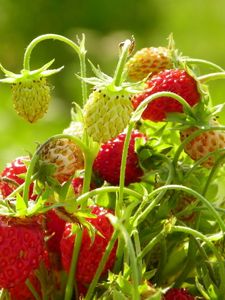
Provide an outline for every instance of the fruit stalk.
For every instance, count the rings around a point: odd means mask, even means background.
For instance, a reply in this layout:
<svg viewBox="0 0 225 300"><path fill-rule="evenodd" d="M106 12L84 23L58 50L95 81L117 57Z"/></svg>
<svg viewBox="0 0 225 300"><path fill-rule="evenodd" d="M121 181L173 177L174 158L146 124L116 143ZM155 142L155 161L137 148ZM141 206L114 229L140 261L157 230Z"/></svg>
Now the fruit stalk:
<svg viewBox="0 0 225 300"><path fill-rule="evenodd" d="M85 60L86 56L86 52L84 44L85 44L85 38L83 34L79 47L76 43L69 39L61 35L55 34L45 34L40 36L39 36L31 41L29 45L27 47L24 56L23 66L25 70L30 70L30 57L32 52L36 45L43 41L51 39L60 41L65 43L71 47L72 47L78 56L80 61L80 74L82 78L86 78L86 65ZM83 104L86 102L87 98L87 87L86 83L83 81L81 83L82 92Z"/></svg>
<svg viewBox="0 0 225 300"><path fill-rule="evenodd" d="M177 225L172 227L172 232L180 232L188 234L200 239L211 249L215 256L217 260L219 266L220 280L220 294L223 295L225 294L225 268L223 262L223 260L220 254L217 250L217 249L214 245L205 235L198 231L188 227L178 226Z"/></svg>
<svg viewBox="0 0 225 300"><path fill-rule="evenodd" d="M94 290L99 279L101 275L105 265L112 250L118 237L118 232L116 231L115 230L108 244L100 262L98 266L97 270L93 279L89 287L86 295L85 300L91 300L93 295Z"/></svg>
<svg viewBox="0 0 225 300"><path fill-rule="evenodd" d="M124 41L122 45L122 49L120 57L115 71L112 83L112 85L119 86L121 85L123 78L123 74L124 68L127 58L129 54L130 49L132 46L132 41L127 39L127 40Z"/></svg>

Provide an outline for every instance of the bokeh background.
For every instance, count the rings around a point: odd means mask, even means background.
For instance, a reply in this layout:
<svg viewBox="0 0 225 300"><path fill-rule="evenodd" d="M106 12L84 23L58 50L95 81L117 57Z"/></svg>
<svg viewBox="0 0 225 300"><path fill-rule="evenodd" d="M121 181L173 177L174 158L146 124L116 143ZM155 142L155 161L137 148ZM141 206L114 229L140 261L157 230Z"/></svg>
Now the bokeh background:
<svg viewBox="0 0 225 300"><path fill-rule="evenodd" d="M39 35L47 33L57 33L73 39L85 32L86 38L87 57L93 62L100 65L102 70L112 76L118 55L118 44L125 39L134 36L136 40L136 49L148 46L166 46L168 34L173 33L177 47L183 54L187 56L209 60L225 68L225 0L115 0L111 1L103 0L37 0L33 1L25 0L0 0L0 61L3 66L16 73L21 71L24 51L29 42ZM81 102L81 90L80 83L74 74L79 73L79 64L78 59L74 53L68 46L57 41L45 41L37 46L32 55L31 62L33 68L37 68L55 57L54 67L65 66L62 72L51 77L50 82L54 86L53 97L49 110L45 117L36 124L28 124L15 113L12 106L10 91L10 85L0 84L0 168L16 157L34 151L38 143L42 143L52 135L60 133L69 124L71 104L74 101ZM210 90L214 103L223 103L225 99L225 83L222 79L210 84ZM221 122L225 122L225 113L221 112L220 116ZM5 76L1 74L1 79Z"/></svg>

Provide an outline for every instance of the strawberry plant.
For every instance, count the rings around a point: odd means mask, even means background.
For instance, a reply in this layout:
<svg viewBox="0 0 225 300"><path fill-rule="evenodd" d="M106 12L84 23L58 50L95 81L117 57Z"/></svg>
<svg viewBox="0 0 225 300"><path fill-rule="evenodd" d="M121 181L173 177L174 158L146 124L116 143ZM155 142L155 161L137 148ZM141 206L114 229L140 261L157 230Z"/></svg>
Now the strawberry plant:
<svg viewBox="0 0 225 300"><path fill-rule="evenodd" d="M75 79L80 81L82 93L82 106L72 103L70 124L59 133L38 144L35 153L17 157L0 172L0 300L70 300L74 299L127 300L163 300L182 299L223 300L225 293L225 273L224 248L225 216L223 179L225 175L224 167L225 153L225 126L218 121L218 114L225 104L215 106L208 88L208 81L225 78L225 70L212 62L180 55L170 35L168 47L146 47L135 52L135 41L128 39L119 44L119 58L112 77L104 73L91 62L86 62L85 36L75 42L58 34L46 34L35 38L25 50L22 73L16 74L0 66L5 76L0 82L11 84L13 105L19 116L29 123L38 122L46 114L51 96L51 89L45 78L60 72L61 68L48 70L53 61L36 70L30 70L30 61L33 49L45 40L52 39L65 43L73 49L80 62L80 70ZM215 69L213 73L202 73L202 63L210 70ZM94 76L87 77L87 67Z"/></svg>

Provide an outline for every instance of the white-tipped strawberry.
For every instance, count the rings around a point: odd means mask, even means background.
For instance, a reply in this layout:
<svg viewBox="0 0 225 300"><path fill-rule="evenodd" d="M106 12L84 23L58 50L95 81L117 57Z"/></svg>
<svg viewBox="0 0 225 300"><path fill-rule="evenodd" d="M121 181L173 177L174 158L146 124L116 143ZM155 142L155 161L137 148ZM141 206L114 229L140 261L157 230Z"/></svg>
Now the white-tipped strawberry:
<svg viewBox="0 0 225 300"><path fill-rule="evenodd" d="M15 74L6 70L0 65L1 70L4 72L7 78L0 80L0 82L3 82L12 84L12 95L13 105L17 113L23 118L29 122L32 123L36 122L38 119L42 118L47 111L51 97L50 93L51 89L47 82L45 77L49 76L60 71L62 68L51 70L47 70L53 62L53 60L48 63L39 69L32 71L26 70L22 70L20 74Z"/></svg>
<svg viewBox="0 0 225 300"><path fill-rule="evenodd" d="M59 183L62 183L69 180L73 176L77 170L80 170L84 168L84 159L83 154L80 148L72 141L66 138L59 138L61 139L51 140L46 144L43 147L40 152L40 160L43 164L48 165L52 165L54 169L52 175Z"/></svg>
<svg viewBox="0 0 225 300"><path fill-rule="evenodd" d="M214 130L211 130L200 133L197 137L194 138L189 142L185 144L184 149L187 154L195 161L200 159L212 152L216 151L217 150L225 148L225 132L223 131ZM181 131L180 135L181 141L183 141L200 128L193 126ZM215 161L215 156L212 155L206 160L201 165L207 168L210 168L214 165ZM214 120L212 122L211 120L211 125L216 126L220 126L218 122Z"/></svg>

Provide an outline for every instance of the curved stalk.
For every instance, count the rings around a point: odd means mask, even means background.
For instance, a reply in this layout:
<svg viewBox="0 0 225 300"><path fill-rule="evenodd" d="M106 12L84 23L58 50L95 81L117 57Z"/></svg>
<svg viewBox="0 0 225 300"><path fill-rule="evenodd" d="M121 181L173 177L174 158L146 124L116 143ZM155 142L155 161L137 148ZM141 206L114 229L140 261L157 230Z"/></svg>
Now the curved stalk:
<svg viewBox="0 0 225 300"><path fill-rule="evenodd" d="M173 232L180 232L192 235L193 236L202 240L211 250L215 256L217 260L219 266L220 282L220 294L224 296L225 292L225 269L224 265L223 258L217 250L217 249L214 245L210 240L208 240L207 236L206 236L198 231L188 227L178 226L173 226L172 231Z"/></svg>
<svg viewBox="0 0 225 300"><path fill-rule="evenodd" d="M155 191L157 191L160 189L157 189L153 191L153 192L149 194L145 200L143 200L141 204L133 217L132 216L133 222L133 226L135 227L141 223L155 206L156 206L165 194L167 191L167 189L164 189L160 190L160 192L143 213L142 210L147 203L148 203L150 198L151 198L152 193L156 194ZM167 163L169 172L169 174L165 184L165 186L169 186L169 183L170 185L172 181L174 176L174 170L173 165L169 159L165 156L161 155L158 155L163 158L164 158Z"/></svg>
<svg viewBox="0 0 225 300"><path fill-rule="evenodd" d="M55 34L44 34L32 40L26 49L24 56L23 66L25 70L30 70L30 57L33 50L40 42L51 39L53 40L57 40L65 43L68 45L75 51L79 58L80 64L80 76L84 78L86 77L86 65L85 60L86 56L85 43L85 36L83 35L79 46L76 43L69 39L61 35ZM87 85L83 80L81 83L82 88L82 92L83 104L86 102L87 98Z"/></svg>
<svg viewBox="0 0 225 300"><path fill-rule="evenodd" d="M120 187L118 186L105 186L107 187L96 188L96 189L85 193L78 197L76 201L78 205L80 205L84 202L88 200L90 198L96 195L98 195L102 193L106 193L115 192L113 193L119 192ZM124 188L124 192L129 195L134 197L140 200L142 199L142 195L137 192L132 190L128 188Z"/></svg>
<svg viewBox="0 0 225 300"><path fill-rule="evenodd" d="M189 58L181 58L181 60L182 62L193 63L193 64L198 63L210 66L218 70L219 71L224 72L225 70L223 68L216 64L212 62L205 60L201 59Z"/></svg>
<svg viewBox="0 0 225 300"><path fill-rule="evenodd" d="M224 222L217 211L209 201L204 197L200 194L194 190L185 186L179 185L166 185L168 186L163 186L151 192L148 196L149 201L154 195L155 195L163 190L176 190L183 191L194 196L196 198L200 200L208 209L214 217L215 219L218 223L222 231L225 232L225 224ZM145 219L146 217L150 212L157 204L154 200L150 203L150 204L142 213L139 217L138 223L139 223Z"/></svg>
<svg viewBox="0 0 225 300"><path fill-rule="evenodd" d="M225 72L215 72L217 73L212 73L204 75L198 77L198 79L201 83L205 83L212 80L223 79L225 79Z"/></svg>

